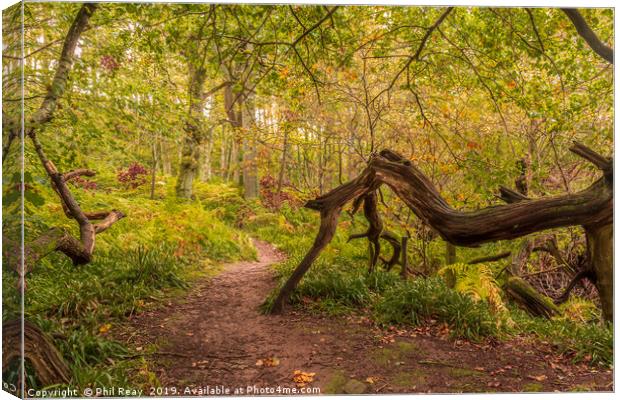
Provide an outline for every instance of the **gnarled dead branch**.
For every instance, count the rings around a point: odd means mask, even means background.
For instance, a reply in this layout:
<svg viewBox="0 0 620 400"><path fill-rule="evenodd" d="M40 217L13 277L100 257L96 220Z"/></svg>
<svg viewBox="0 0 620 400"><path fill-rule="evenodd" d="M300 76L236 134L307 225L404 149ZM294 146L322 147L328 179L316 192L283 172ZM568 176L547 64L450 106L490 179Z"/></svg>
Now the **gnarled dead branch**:
<svg viewBox="0 0 620 400"><path fill-rule="evenodd" d="M319 253L332 240L340 210L351 200L375 191L382 185L386 185L423 221L439 233L444 240L459 246L473 246L492 241L513 239L547 229L579 225L585 226L587 232L595 227L611 226L613 218L613 189L611 185L611 177L604 168L605 176L599 179L586 189L576 193L536 199L525 198L517 201L473 211L460 211L451 207L425 175L408 160L391 150L385 150L372 155L367 166L358 177L307 203L307 207L321 212L321 225L315 243L279 293L272 308L273 313L281 312L285 301ZM610 266L601 267L600 273L611 275ZM582 146L573 146L572 151L579 155L586 154L579 150ZM611 259L603 258L600 263L611 263ZM611 292L607 289L601 297L609 296ZM607 318L611 318L611 308L605 313ZM588 161L595 159L587 156ZM605 167L595 163L599 168Z"/></svg>

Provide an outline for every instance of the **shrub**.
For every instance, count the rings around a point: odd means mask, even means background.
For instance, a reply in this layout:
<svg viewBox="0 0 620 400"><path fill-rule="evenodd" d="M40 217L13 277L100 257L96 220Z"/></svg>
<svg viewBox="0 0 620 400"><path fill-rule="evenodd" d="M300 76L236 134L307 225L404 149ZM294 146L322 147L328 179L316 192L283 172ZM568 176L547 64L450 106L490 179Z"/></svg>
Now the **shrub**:
<svg viewBox="0 0 620 400"><path fill-rule="evenodd" d="M126 170L120 170L117 175L117 180L129 188L134 189L146 183L147 179L148 172L146 168L140 164L134 161Z"/></svg>

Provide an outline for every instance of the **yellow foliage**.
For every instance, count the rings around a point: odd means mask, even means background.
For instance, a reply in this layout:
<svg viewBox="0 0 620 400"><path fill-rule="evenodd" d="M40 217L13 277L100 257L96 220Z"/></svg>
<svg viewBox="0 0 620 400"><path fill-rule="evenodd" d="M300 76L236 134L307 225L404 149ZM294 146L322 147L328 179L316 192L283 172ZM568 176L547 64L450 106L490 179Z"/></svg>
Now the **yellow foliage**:
<svg viewBox="0 0 620 400"><path fill-rule="evenodd" d="M456 263L444 267L437 272L446 280L447 284L459 292L467 295L471 297L476 301L485 301L490 305L491 309L494 313L505 313L508 311L501 297L501 290L495 280L491 270L486 264L480 264L472 265L461 263Z"/></svg>
<svg viewBox="0 0 620 400"><path fill-rule="evenodd" d="M598 308L595 304L588 300L579 298L571 297L567 302L561 305L562 314L555 318L562 319L568 319L576 322L585 323L589 323L593 321L598 321L600 317Z"/></svg>
<svg viewBox="0 0 620 400"><path fill-rule="evenodd" d="M101 325L99 329L99 333L103 334L108 332L111 328L111 324L107 323L102 325Z"/></svg>

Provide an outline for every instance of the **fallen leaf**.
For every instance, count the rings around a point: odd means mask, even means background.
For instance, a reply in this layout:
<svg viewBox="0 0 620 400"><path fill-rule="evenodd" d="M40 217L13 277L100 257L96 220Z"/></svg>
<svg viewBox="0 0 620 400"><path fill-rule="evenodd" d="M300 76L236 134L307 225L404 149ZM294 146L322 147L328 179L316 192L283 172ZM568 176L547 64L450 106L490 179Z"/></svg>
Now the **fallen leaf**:
<svg viewBox="0 0 620 400"><path fill-rule="evenodd" d="M370 384L374 384L375 382L374 378L372 377L368 377L365 381Z"/></svg>
<svg viewBox="0 0 620 400"><path fill-rule="evenodd" d="M111 324L107 323L100 326L99 331L99 333L103 333L101 334L108 332L111 328Z"/></svg>
<svg viewBox="0 0 620 400"><path fill-rule="evenodd" d="M294 371L293 372L293 381L296 382L298 387L303 387L308 383L313 382L313 377L317 374L313 372L304 372L300 370L296 370Z"/></svg>
<svg viewBox="0 0 620 400"><path fill-rule="evenodd" d="M274 357L269 357L269 358L258 360L256 365L260 365L267 367L270 367L277 366L280 364L280 360L278 358Z"/></svg>
<svg viewBox="0 0 620 400"><path fill-rule="evenodd" d="M482 367L475 367L474 369L477 371L481 371L482 372L486 370Z"/></svg>
<svg viewBox="0 0 620 400"><path fill-rule="evenodd" d="M547 379L547 377L546 375L542 375L536 376L529 375L528 378L535 380L539 382L541 382Z"/></svg>

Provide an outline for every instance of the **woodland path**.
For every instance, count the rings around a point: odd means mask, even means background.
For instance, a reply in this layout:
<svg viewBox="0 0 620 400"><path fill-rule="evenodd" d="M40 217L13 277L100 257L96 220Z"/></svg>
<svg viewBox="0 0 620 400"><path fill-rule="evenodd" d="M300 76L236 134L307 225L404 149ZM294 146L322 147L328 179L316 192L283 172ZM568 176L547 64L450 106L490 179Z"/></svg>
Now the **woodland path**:
<svg viewBox="0 0 620 400"><path fill-rule="evenodd" d="M226 265L217 277L198 282L184 298L174 300L166 305L133 317L129 322L125 339L135 349L148 349L151 343L157 346L156 352L148 357L149 367L158 377L163 395L205 394L201 389L222 386L229 389L231 394L260 394L247 392L247 386L273 389L272 395L291 393L276 390L298 388L293 379L295 370L316 374L306 387L319 387L322 393L358 393L431 392L435 393L592 390L612 391L612 370L596 370L584 364L574 364L553 352L549 345L520 338L505 342L473 343L449 339L445 329L435 324L421 328L405 330L377 328L364 315L335 317L320 316L312 313L290 310L281 316L262 315L258 308L276 283L270 265L282 260L282 255L267 243L255 241L259 259L255 262L239 262ZM257 362L275 356L278 365L268 366L269 361ZM243 392L234 392L241 387Z"/></svg>

